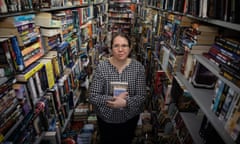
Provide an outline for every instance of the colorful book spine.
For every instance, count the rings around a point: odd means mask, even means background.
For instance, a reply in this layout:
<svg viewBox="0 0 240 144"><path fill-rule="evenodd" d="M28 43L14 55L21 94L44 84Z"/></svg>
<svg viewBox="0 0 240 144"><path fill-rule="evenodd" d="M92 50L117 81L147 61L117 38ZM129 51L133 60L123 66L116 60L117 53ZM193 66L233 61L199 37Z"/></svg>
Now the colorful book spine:
<svg viewBox="0 0 240 144"><path fill-rule="evenodd" d="M53 87L55 83L55 79L53 69L53 65L51 61L52 60L46 59L40 59L39 62L45 65L47 77L48 88L52 88Z"/></svg>
<svg viewBox="0 0 240 144"><path fill-rule="evenodd" d="M21 81L25 82L31 77L44 66L43 64L39 62L35 62L35 63L31 65L22 72L21 73L16 75L16 79L19 81Z"/></svg>

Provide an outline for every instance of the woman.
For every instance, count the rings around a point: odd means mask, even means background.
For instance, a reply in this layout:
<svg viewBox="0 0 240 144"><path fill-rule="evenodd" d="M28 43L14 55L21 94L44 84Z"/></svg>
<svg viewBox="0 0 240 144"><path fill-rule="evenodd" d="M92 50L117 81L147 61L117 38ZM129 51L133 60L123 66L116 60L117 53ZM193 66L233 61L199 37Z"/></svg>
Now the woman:
<svg viewBox="0 0 240 144"><path fill-rule="evenodd" d="M119 33L112 37L111 48L112 56L108 59L102 62L97 66L95 70L90 88L89 95L89 101L94 107L98 120L98 125L100 133L100 138L101 144L131 144L137 124L139 118L139 114L143 111L143 107L146 94L145 71L143 65L134 59L130 58L129 57L132 49L130 47L130 40L125 34ZM127 88L125 92L121 92L120 94L114 94L114 83L124 84ZM122 90L122 86L120 89Z"/></svg>

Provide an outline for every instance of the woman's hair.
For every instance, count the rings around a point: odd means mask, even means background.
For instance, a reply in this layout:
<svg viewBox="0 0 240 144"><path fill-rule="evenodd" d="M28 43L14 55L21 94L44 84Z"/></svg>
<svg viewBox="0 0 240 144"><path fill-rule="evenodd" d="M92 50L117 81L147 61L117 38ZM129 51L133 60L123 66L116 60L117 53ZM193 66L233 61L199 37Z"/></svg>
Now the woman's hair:
<svg viewBox="0 0 240 144"><path fill-rule="evenodd" d="M115 33L112 37L111 41L111 45L110 46L112 50L112 48L113 42L116 37L119 36L127 39L129 47L130 45L131 47L131 41L127 34L120 32L119 33Z"/></svg>

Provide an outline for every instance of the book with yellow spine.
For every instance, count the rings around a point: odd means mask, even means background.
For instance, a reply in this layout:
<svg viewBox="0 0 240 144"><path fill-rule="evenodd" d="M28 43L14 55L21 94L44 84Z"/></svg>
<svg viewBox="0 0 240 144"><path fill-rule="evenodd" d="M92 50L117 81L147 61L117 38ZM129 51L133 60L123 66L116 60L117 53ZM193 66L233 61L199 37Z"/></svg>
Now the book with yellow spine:
<svg viewBox="0 0 240 144"><path fill-rule="evenodd" d="M34 63L27 68L22 72L19 74L18 74L15 76L17 81L25 82L31 77L44 66L44 64L39 62L36 62Z"/></svg>
<svg viewBox="0 0 240 144"><path fill-rule="evenodd" d="M54 74L52 61L49 59L40 59L39 62L45 65L47 77L48 88L52 88L55 83L55 79Z"/></svg>

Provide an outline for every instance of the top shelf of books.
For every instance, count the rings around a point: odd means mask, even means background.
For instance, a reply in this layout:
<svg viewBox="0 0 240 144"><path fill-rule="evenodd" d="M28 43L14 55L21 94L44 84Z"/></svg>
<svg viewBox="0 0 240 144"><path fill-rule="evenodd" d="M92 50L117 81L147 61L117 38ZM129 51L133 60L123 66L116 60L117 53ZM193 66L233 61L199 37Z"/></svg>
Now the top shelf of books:
<svg viewBox="0 0 240 144"><path fill-rule="evenodd" d="M25 1L21 1L21 3L17 3L16 6L13 6L13 4L3 1L3 3L0 9L0 19L2 19L8 17L22 15L35 13L42 12L58 11L62 10L73 9L78 8L87 7L91 5L99 4L103 2L102 0L97 0L93 2L89 2L88 0L84 0L80 3L67 3L51 4L51 2L43 3L40 4L32 2L32 1L27 2ZM23 2L25 3L22 3Z"/></svg>
<svg viewBox="0 0 240 144"><path fill-rule="evenodd" d="M240 1L237 1L233 0L225 3L223 0L219 1L213 0L209 1L209 3L200 3L200 1L195 2L194 0L188 0L170 1L162 0L160 1L150 0L148 1L144 1L144 3L147 7L155 9L160 11L174 13L180 15L185 15L193 19L194 19L212 24L221 27L237 31L240 31L240 11L236 9L238 9L240 5Z"/></svg>

